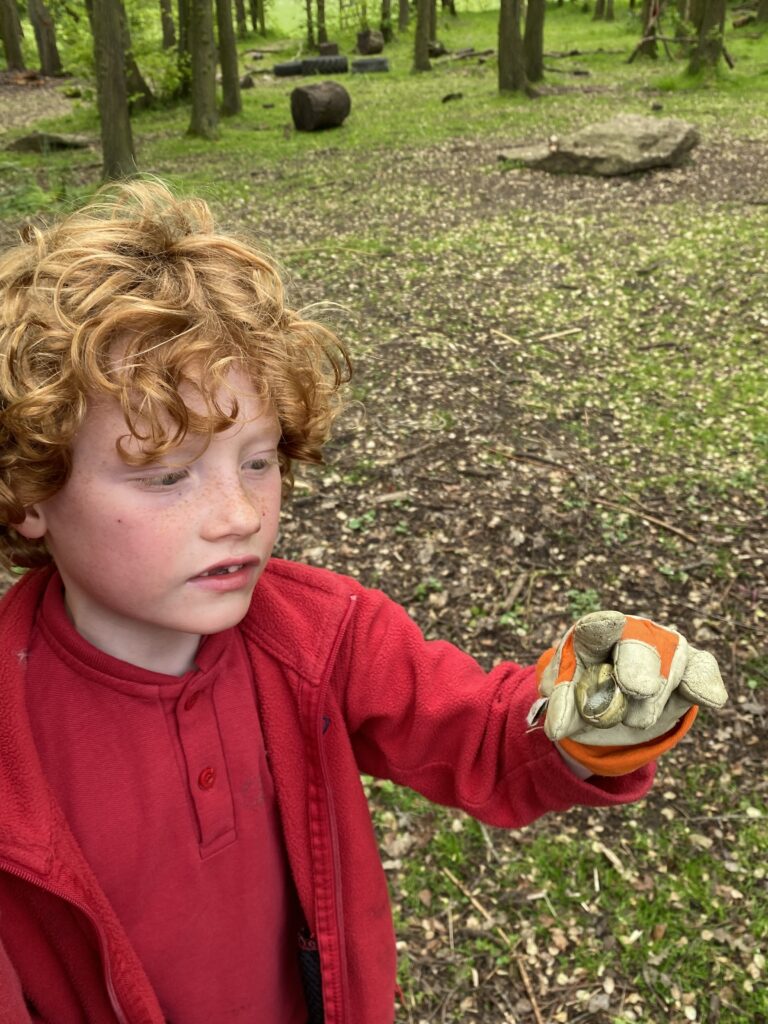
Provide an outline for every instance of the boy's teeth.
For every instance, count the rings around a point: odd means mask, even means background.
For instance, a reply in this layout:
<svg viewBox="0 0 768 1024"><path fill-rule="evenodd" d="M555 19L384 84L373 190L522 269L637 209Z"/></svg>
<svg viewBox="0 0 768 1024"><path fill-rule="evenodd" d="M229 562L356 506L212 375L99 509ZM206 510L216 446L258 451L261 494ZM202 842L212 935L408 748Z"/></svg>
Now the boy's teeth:
<svg viewBox="0 0 768 1024"><path fill-rule="evenodd" d="M200 575L206 577L218 574L230 574L239 570L244 566L240 565L231 565L204 572Z"/></svg>

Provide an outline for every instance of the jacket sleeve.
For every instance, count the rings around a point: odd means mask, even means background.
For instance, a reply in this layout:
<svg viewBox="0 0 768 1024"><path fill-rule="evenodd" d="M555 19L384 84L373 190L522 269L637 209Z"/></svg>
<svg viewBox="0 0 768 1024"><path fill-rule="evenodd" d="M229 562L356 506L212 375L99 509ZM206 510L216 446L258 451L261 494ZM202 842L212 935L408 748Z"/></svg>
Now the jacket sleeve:
<svg viewBox="0 0 768 1024"><path fill-rule="evenodd" d="M0 1024L45 1024L40 1017L31 1016L26 1004L18 977L12 965L1 940L0 941Z"/></svg>
<svg viewBox="0 0 768 1024"><path fill-rule="evenodd" d="M520 827L549 811L561 811L575 805L605 806L633 801L645 795L653 781L654 767L649 765L624 777L580 779L570 770L540 726L530 729L525 719L537 696L534 670L505 661L486 673L473 658L444 641L428 641L402 608L377 591L365 591L357 596L355 612L336 661L334 681L360 771L408 786L438 803L459 807L481 820L500 827Z"/></svg>

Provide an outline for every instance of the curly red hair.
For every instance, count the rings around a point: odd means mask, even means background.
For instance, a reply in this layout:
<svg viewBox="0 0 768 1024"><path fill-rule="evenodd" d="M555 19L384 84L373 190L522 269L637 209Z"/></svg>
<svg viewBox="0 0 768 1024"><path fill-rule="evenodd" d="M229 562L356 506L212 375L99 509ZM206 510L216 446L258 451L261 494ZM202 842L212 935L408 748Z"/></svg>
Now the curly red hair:
<svg viewBox="0 0 768 1024"><path fill-rule="evenodd" d="M351 373L348 352L332 331L287 307L282 279L272 261L248 243L216 231L210 209L203 200L177 197L159 181L137 181L105 187L84 207L46 230L29 229L23 242L0 258L0 561L7 565L36 566L51 560L43 541L26 540L14 529L29 507L54 495L66 483L71 467L70 445L85 415L88 397L110 395L121 403L128 431L141 442L141 455L131 461L150 462L180 443L189 431L209 437L227 428L237 416L236 398L224 407L216 396L230 369L243 368L264 399L273 404L283 431L278 453L285 489L291 489L293 460L318 463L340 404L340 389ZM179 391L200 396L206 415L190 411Z"/></svg>

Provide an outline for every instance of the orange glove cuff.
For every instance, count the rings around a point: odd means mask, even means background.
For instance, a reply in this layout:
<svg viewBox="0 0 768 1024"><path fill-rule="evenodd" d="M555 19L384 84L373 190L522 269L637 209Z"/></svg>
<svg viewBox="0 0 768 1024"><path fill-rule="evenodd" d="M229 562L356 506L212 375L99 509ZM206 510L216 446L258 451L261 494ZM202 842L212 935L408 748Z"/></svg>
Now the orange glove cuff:
<svg viewBox="0 0 768 1024"><path fill-rule="evenodd" d="M630 773L655 760L663 753L675 746L688 732L698 712L698 706L693 704L672 729L661 736L643 743L629 746L602 746L582 744L569 738L559 739L559 745L571 757L597 775L608 776L618 776Z"/></svg>

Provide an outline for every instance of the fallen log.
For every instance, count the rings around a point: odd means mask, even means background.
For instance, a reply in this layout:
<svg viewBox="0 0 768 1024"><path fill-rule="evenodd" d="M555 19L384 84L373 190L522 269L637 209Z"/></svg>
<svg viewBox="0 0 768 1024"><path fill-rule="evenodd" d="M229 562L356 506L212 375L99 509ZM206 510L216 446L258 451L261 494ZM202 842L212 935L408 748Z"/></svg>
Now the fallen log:
<svg viewBox="0 0 768 1024"><path fill-rule="evenodd" d="M313 131L340 126L348 115L351 108L350 96L344 87L335 82L327 81L321 83L297 87L291 93L291 112L295 128L300 131Z"/></svg>

